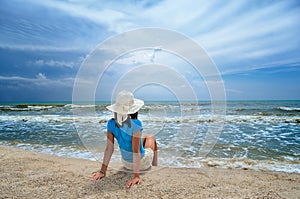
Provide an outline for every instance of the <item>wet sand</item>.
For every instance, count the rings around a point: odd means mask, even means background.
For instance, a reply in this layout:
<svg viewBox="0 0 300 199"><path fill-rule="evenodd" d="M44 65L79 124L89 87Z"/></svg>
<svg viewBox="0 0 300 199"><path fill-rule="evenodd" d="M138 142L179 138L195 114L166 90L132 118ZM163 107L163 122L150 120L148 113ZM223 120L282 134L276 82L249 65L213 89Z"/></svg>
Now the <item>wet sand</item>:
<svg viewBox="0 0 300 199"><path fill-rule="evenodd" d="M125 184L132 176L132 174L112 169L108 170L107 175L104 179L97 181L92 181L91 176L92 172L98 170L100 166L99 162L80 159L66 158L32 152L23 150L0 146L0 198L105 198L290 198L300 198L300 174L231 169L221 169L209 167L196 169L180 168L158 168L141 175L142 183L130 189L125 188Z"/></svg>

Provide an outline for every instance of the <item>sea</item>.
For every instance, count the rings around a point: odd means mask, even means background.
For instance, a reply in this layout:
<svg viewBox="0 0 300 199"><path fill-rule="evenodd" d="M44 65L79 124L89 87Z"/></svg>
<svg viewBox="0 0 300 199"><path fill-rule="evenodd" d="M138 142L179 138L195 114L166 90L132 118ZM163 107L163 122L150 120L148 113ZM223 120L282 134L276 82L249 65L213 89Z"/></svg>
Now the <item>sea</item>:
<svg viewBox="0 0 300 199"><path fill-rule="evenodd" d="M300 101L238 101L216 102L205 101L193 102L165 102L146 102L144 106L139 112L139 118L143 124L143 129L142 133L155 135L159 149L159 166L173 167L196 168L210 167L266 171L274 171L294 173L300 173ZM112 113L105 108L110 102L104 102L75 104L70 102L53 103L0 103L0 145L71 158L82 158L101 162L103 157L106 143L106 129L107 121L113 117ZM120 154L116 141L115 152L112 157L111 162L120 162ZM224 113L215 117L213 109L218 109L215 103L226 109Z"/></svg>

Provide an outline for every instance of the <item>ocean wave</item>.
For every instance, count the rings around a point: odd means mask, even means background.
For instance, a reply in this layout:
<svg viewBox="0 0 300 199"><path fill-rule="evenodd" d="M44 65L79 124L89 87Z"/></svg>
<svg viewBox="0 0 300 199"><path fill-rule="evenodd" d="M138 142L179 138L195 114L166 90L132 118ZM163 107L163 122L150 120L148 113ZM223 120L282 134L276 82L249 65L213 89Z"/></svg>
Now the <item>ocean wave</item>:
<svg viewBox="0 0 300 199"><path fill-rule="evenodd" d="M273 171L277 172L298 173L300 174L300 163L299 158L287 157L280 160L274 160L270 159L264 160L259 160L251 159L243 157L235 158L237 157L231 158L203 157L188 157L166 156L160 156L159 162L161 167L192 168L201 168L210 167L230 169L254 170L259 171ZM12 143L4 141L1 141L0 144L6 146L18 148L27 150L37 152L59 156L70 158L77 158L101 161L104 155L104 151L98 151L97 154L91 152L82 146L73 146L51 145L28 144L26 143ZM120 157L117 153L112 157L111 162L120 162Z"/></svg>
<svg viewBox="0 0 300 199"><path fill-rule="evenodd" d="M68 104L64 106L67 107L80 109L78 108L93 108L98 106L99 105L91 104Z"/></svg>
<svg viewBox="0 0 300 199"><path fill-rule="evenodd" d="M90 152L83 146L74 145L70 146L56 145L49 145L33 144L18 142L14 142L0 141L0 145L12 147L27 150L41 153L48 154L65 157L70 158L79 158L83 159L96 160L94 155Z"/></svg>
<svg viewBox="0 0 300 199"><path fill-rule="evenodd" d="M299 112L300 110L300 108L298 107L293 107L281 106L276 109L278 109L284 111L295 111Z"/></svg>
<svg viewBox="0 0 300 199"><path fill-rule="evenodd" d="M19 104L15 105L1 105L0 107L0 111L9 112L16 112L21 111L19 112L30 111L45 111L49 110L53 108L62 107L66 106L65 105L59 104Z"/></svg>
<svg viewBox="0 0 300 199"><path fill-rule="evenodd" d="M190 168L213 167L217 168L236 169L250 170L263 171L274 171L279 172L296 173L300 173L300 161L295 159L291 160L280 161L276 160L259 160L244 158L224 158L202 157L187 158L179 157L165 157L160 159L160 163L162 166L173 167L186 167Z"/></svg>
<svg viewBox="0 0 300 199"><path fill-rule="evenodd" d="M295 173L300 173L300 162L295 160L291 161L287 161L265 160L258 160L243 158L209 158L205 160L200 161L210 167L226 168L233 169L253 170L272 171L282 172Z"/></svg>
<svg viewBox="0 0 300 199"><path fill-rule="evenodd" d="M158 122L179 123L217 123L222 122L220 123L233 122L243 122L243 123L247 122L251 123L264 122L270 122L275 123L279 122L286 123L300 123L300 118L296 116L289 117L283 116L267 116L263 115L259 116L239 115L227 115L223 117L213 117L210 115L200 115L198 116L193 116L171 117L145 117L141 116L140 119L144 122Z"/></svg>
<svg viewBox="0 0 300 199"><path fill-rule="evenodd" d="M139 115L139 119L144 123L150 122L159 123L173 123L177 124L184 123L220 123L233 122L244 123L248 122L250 123L265 122L276 123L274 122L289 123L300 123L300 118L296 116L265 116L263 115L259 116L237 115L227 115L223 117L211 117L211 115L187 116L171 116L153 117L146 115ZM0 121L26 122L30 121L43 122L62 122L72 121L82 123L105 123L112 118L111 112L107 112L103 114L92 115L0 115Z"/></svg>
<svg viewBox="0 0 300 199"><path fill-rule="evenodd" d="M72 122L81 123L92 123L105 122L109 121L105 118L101 117L90 116L80 117L71 116L51 115L24 115L26 116L18 115L14 115L16 116L10 115L0 115L0 122L32 122L51 123L68 123Z"/></svg>

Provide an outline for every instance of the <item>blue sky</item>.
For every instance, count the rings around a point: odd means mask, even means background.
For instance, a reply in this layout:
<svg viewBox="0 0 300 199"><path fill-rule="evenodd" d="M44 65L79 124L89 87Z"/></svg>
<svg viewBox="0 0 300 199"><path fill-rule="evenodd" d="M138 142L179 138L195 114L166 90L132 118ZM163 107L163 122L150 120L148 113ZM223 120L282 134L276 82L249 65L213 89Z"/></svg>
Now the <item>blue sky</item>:
<svg viewBox="0 0 300 199"><path fill-rule="evenodd" d="M226 91L227 99L232 100L300 100L300 3L296 0L275 1L271 0L244 0L180 1L176 0L154 1L111 1L89 0L82 1L76 0L0 0L0 101L68 101L72 100L73 85L77 72L86 56L100 43L114 35L137 28L152 27L164 28L177 31L196 41L203 48L216 64L222 76ZM108 91L103 91L102 99L110 98ZM208 97L200 94L199 99L209 99Z"/></svg>

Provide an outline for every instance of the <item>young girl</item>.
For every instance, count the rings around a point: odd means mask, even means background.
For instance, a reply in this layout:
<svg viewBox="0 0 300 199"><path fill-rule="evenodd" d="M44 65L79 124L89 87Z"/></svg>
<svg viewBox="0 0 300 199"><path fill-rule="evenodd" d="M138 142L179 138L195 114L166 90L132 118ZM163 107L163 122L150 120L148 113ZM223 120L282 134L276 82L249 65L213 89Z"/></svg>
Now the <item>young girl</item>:
<svg viewBox="0 0 300 199"><path fill-rule="evenodd" d="M134 177L126 183L127 188L130 188L136 184L140 184L140 175L139 177L140 170L144 170L148 169L152 166L157 166L158 157L157 150L157 145L155 137L152 135L142 135L142 125L141 121L137 119L138 115L138 111L145 103L141 100L134 98L133 94L127 91L121 91L118 95L116 99L116 103L107 107L107 109L111 110L114 114L114 118L109 120L107 124L107 142L102 165L100 170L94 173L93 172L92 180L97 180L101 179L105 176L107 168L114 150L114 137L117 140L120 148L122 159L123 164L126 169L133 170L134 174Z"/></svg>

